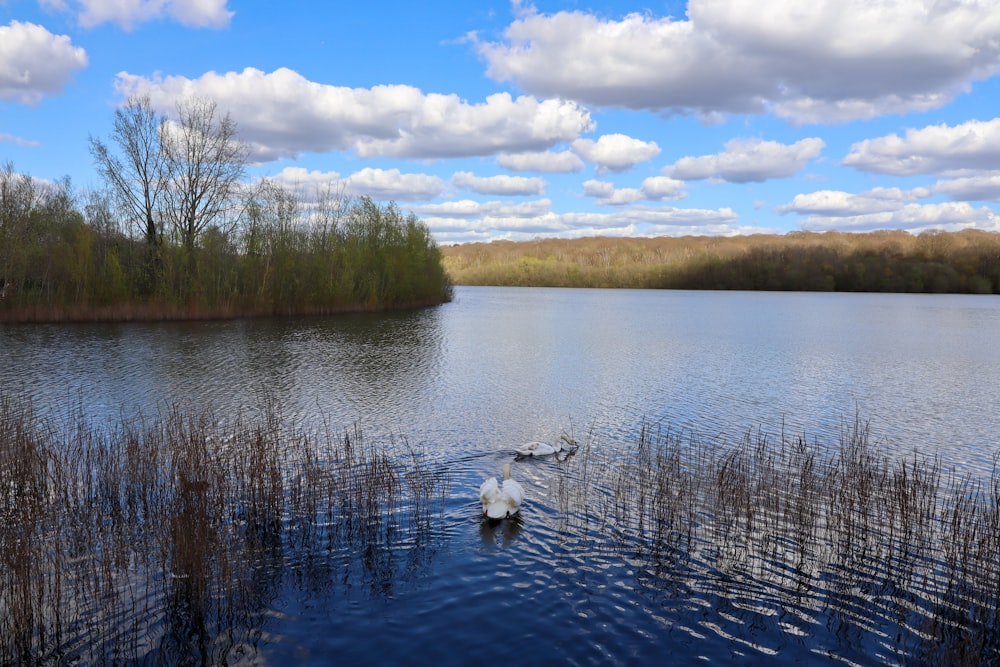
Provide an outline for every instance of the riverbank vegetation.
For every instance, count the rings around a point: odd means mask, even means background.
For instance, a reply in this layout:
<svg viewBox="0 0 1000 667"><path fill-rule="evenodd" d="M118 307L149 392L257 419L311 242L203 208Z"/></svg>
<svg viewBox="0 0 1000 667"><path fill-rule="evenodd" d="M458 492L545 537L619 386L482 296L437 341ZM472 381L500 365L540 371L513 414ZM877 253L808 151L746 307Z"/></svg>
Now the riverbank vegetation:
<svg viewBox="0 0 1000 667"><path fill-rule="evenodd" d="M420 554L406 555L425 543L451 486L446 472L428 469L423 453L404 442L368 443L356 429L338 433L310 434L285 420L272 402L262 407L260 416L231 419L225 424L209 414L189 414L173 408L158 416L125 418L115 428L90 427L81 416L69 436L57 435L57 426L36 416L29 404L0 395L0 664L228 664L248 660L287 574L304 590L322 592L344 578L370 581L373 588L392 585L393 578L419 571Z"/></svg>
<svg viewBox="0 0 1000 667"><path fill-rule="evenodd" d="M872 292L1000 293L1000 234L971 230L958 232L926 232L916 236L902 231L880 231L861 234L833 232L821 233L797 232L784 235L757 235L737 237L620 238L549 239L524 242L499 241L443 247L444 265L455 284L478 285L691 289L778 290Z"/></svg>
<svg viewBox="0 0 1000 667"><path fill-rule="evenodd" d="M108 143L91 138L91 150L105 188L78 194L68 179L55 183L40 182L16 171L13 164L0 165L0 321L176 319L298 314L316 314L429 305L451 300L451 284L443 269L440 253L426 226L413 215L405 215L394 203L380 204L369 198L347 199L327 186L311 192L266 178L249 183L243 181L248 149L239 142L235 124L207 101L191 100L179 104L175 122L156 116L146 98L134 98L116 112L115 129Z"/></svg>
<svg viewBox="0 0 1000 667"><path fill-rule="evenodd" d="M601 535L631 563L650 564L638 577L640 584L666 588L671 600L695 589L701 601L717 595L736 610L756 609L760 619L781 619L792 634L806 639L822 626L839 636L852 636L858 655L888 663L967 666L993 664L1000 653L1000 560L1000 469L982 475L956 468L934 455L891 456L871 435L869 424L858 418L843 425L839 442L809 443L804 436L778 437L751 430L738 442L702 439L693 434L644 426L629 449L611 453L599 443L585 443L553 490L564 531ZM869 640L876 653L871 655L858 644ZM711 581L703 581L705 569L712 571Z"/></svg>
<svg viewBox="0 0 1000 667"><path fill-rule="evenodd" d="M307 597L363 584L376 596L390 596L400 582L420 575L456 528L442 523L452 488L448 464L402 441L367 443L357 430L311 433L282 417L280 406L267 402L249 416L226 420L173 408L158 416L123 416L117 427L95 427L80 414L68 428L37 416L29 404L0 395L0 610L0 663L11 664L178 662L221 664L245 661L264 649L270 610L291 588ZM1000 470L980 476L954 470L937 456L888 456L860 420L845 426L839 444L752 432L737 442L645 427L626 446L593 438L583 441L573 455L550 466L551 480L532 487L516 527L551 522L558 535L570 539L557 551L578 566L580 557L625 559L639 586L663 593L680 609L690 597L731 602L733 613L783 620L797 638L828 630L838 636L880 638L879 650L921 664L980 665L1000 652L1000 561ZM477 516L476 486L467 489L469 518Z"/></svg>

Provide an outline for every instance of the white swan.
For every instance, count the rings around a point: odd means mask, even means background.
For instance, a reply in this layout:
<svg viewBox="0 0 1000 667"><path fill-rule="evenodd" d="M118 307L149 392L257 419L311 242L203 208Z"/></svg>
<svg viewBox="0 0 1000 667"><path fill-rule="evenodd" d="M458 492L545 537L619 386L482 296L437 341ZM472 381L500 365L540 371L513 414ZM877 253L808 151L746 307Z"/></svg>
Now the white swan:
<svg viewBox="0 0 1000 667"><path fill-rule="evenodd" d="M514 480L510 479L510 464L503 464L503 481L501 486L495 477L487 478L480 487L480 497L482 504L484 516L493 519L502 519L513 515L518 512L525 493L520 484Z"/></svg>
<svg viewBox="0 0 1000 667"><path fill-rule="evenodd" d="M515 448L516 453L521 456L544 456L554 454L563 450L561 442L554 446L545 442L533 441L520 445Z"/></svg>
<svg viewBox="0 0 1000 667"><path fill-rule="evenodd" d="M571 453L575 451L576 445L575 441L564 435L560 439L555 445L537 441L533 441L525 443L516 447L515 452L520 456L543 456L567 452ZM563 446L565 441L567 446Z"/></svg>

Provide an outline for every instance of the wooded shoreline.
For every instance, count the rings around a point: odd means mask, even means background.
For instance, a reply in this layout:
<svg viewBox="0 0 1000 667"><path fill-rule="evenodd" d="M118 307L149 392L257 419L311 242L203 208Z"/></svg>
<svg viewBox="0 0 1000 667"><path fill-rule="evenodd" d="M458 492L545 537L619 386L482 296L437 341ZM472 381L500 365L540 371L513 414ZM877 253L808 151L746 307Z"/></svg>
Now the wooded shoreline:
<svg viewBox="0 0 1000 667"><path fill-rule="evenodd" d="M954 232L926 232L916 236L904 231L877 231L865 233L795 232L784 235L757 235L734 237L690 237L545 239L522 242L498 241L441 247L444 266L454 284L465 285L742 290L1000 294L1000 234L976 230Z"/></svg>

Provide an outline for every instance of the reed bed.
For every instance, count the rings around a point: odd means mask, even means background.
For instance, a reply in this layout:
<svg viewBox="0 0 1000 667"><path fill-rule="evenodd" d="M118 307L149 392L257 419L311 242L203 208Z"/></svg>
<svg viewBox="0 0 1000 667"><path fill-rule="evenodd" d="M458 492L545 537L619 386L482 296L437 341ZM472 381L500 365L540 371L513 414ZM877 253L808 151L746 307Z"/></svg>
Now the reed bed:
<svg viewBox="0 0 1000 667"><path fill-rule="evenodd" d="M392 584L397 553L428 538L432 517L441 510L450 484L446 473L430 471L420 452L404 444L375 445L364 441L358 429L322 439L287 424L272 405L259 420L241 418L226 426L206 415L192 417L172 408L154 419L136 418L101 431L81 419L68 438L35 416L29 403L0 397L0 664L116 663L166 658L171 662L223 663L236 661L256 643L265 611L279 594L280 579L290 571L312 589L333 585L330 564L340 553L353 561L356 553L374 589Z"/></svg>
<svg viewBox="0 0 1000 667"><path fill-rule="evenodd" d="M860 628L871 637L882 636L885 661L922 664L975 665L1000 663L1000 470L996 466L988 477L947 468L937 456L889 457L882 443L873 442L867 421L845 425L839 443L822 448L801 437L770 437L761 431L750 432L739 442L709 441L663 428L643 427L626 452L589 443L565 466L556 493L564 531L590 533L594 541L640 565L645 585L713 594L719 598L746 597L783 617L792 614ZM803 634L813 631L804 623Z"/></svg>
<svg viewBox="0 0 1000 667"><path fill-rule="evenodd" d="M0 664L234 663L254 656L265 635L269 612L292 585L315 593L362 581L383 597L426 559L451 489L448 472L405 442L367 443L359 429L314 434L290 424L270 401L258 417L226 422L173 409L151 418L124 419L114 427L97 429L80 416L75 427L57 429L35 415L29 403L0 396ZM780 617L807 636L821 628L839 637L856 632L879 646L870 653L884 662L961 665L1000 663L1000 466L985 476L952 469L936 456L890 456L859 418L844 427L839 441L822 447L801 437L772 436L757 430L734 442L646 425L625 448L588 439L556 468L551 491L561 535L631 564L640 585L669 591L670 600L695 598L761 610L760 618ZM522 524L532 526L530 501Z"/></svg>

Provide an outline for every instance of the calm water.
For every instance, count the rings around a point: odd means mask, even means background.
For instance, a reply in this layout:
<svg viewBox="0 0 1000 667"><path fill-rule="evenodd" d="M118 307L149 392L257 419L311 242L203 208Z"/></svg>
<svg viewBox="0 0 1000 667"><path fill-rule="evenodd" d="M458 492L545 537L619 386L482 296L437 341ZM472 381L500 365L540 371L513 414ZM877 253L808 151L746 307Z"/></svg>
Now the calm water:
<svg viewBox="0 0 1000 667"><path fill-rule="evenodd" d="M32 397L36 409L61 421L80 411L94 423L112 423L122 415L153 414L169 405L212 410L218 415L254 414L268 395L278 400L284 415L312 430L330 433L359 425L367 440L411 442L451 479L451 495L428 533L396 545L381 568L371 569L352 553L326 554L333 572L311 579L293 562L272 570L269 592L242 624L241 649L226 660L251 664L456 664L499 659L524 664L686 664L705 660L750 664L840 661L856 664L907 663L907 647L922 634L879 604L876 595L855 591L845 604L829 604L830 581L790 582L783 576L721 572L715 561L687 561L681 575L636 553L608 548L565 500L565 485L587 484L579 453L569 461L515 461L515 473L529 495L518 521L495 526L479 522L477 485L511 459L513 445L528 440L552 441L569 432L603 452L628 451L643 423L713 442L737 441L749 431L802 436L819 450L833 446L857 415L870 422L875 437L891 455L938 454L959 472L989 473L997 447L996 388L1000 386L1000 298L976 296L877 295L460 288L452 304L410 313L315 319L207 323L0 327L2 392Z"/></svg>

